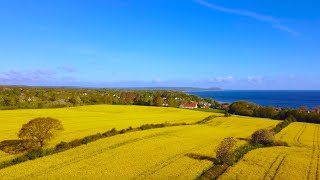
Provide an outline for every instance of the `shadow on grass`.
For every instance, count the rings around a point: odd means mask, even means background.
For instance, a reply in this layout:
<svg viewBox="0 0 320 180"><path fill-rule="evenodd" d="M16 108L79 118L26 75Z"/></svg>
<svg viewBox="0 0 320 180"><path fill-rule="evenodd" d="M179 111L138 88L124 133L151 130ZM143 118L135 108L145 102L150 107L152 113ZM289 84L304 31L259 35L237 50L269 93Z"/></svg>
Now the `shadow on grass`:
<svg viewBox="0 0 320 180"><path fill-rule="evenodd" d="M185 154L185 156L193 159L202 161L203 160L212 161L210 162L216 163L218 162L216 158L205 156L192 153L187 153L189 154Z"/></svg>

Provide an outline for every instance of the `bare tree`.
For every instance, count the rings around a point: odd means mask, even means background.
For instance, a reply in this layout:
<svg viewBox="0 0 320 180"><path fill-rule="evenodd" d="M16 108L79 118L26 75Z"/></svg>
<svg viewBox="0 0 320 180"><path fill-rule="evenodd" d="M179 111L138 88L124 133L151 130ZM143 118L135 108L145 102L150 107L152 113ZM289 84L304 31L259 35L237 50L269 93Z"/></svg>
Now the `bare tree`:
<svg viewBox="0 0 320 180"><path fill-rule="evenodd" d="M216 158L222 162L227 164L232 163L234 155L233 157L233 153L234 147L236 145L236 141L231 137L227 137L229 138L226 138L221 142L216 151Z"/></svg>

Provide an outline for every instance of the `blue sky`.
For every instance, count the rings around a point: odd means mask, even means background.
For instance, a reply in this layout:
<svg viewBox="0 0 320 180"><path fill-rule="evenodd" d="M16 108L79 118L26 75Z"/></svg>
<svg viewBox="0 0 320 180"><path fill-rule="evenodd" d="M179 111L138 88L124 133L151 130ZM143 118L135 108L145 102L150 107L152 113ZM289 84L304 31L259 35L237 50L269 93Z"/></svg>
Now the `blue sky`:
<svg viewBox="0 0 320 180"><path fill-rule="evenodd" d="M108 0L50 0L46 1L26 0L0 0L0 84L46 85L106 87L153 86L182 86L205 87L220 87L226 89L320 89L320 19L319 2L309 0L289 1L264 0L260 1L230 0Z"/></svg>

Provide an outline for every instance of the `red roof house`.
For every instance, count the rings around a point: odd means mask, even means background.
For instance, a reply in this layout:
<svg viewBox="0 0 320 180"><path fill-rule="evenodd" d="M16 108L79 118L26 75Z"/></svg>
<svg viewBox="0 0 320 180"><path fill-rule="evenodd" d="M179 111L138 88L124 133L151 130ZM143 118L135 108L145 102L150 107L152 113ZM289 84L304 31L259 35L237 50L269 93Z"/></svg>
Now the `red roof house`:
<svg viewBox="0 0 320 180"><path fill-rule="evenodd" d="M186 104L182 104L181 103L180 108L193 109L198 108L198 103L194 102Z"/></svg>

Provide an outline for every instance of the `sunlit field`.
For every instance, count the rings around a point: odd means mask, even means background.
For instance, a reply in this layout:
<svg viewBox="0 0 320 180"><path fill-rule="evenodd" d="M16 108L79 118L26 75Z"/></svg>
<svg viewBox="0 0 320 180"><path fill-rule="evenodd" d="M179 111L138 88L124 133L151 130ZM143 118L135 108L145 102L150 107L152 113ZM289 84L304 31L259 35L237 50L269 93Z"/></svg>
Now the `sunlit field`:
<svg viewBox="0 0 320 180"><path fill-rule="evenodd" d="M137 106L126 106L99 105L89 106L66 108L52 109L18 110L0 111L0 141L5 140L17 139L17 134L23 124L34 118L41 117L50 117L58 119L62 122L65 130L58 134L58 135L49 145L55 145L62 141L70 141L78 138L82 138L86 136L109 130L113 128L122 129L130 126L135 127L145 124L156 123L163 123L167 122L172 123L182 122L191 123L199 121L210 115L214 114L214 113L194 111L174 108L149 107ZM0 151L0 161L6 160L12 158L12 157ZM215 113L216 115L223 115Z"/></svg>
<svg viewBox="0 0 320 180"><path fill-rule="evenodd" d="M106 179L193 179L200 175L203 171L212 165L210 158L214 157L216 148L223 138L231 136L237 138L248 138L256 130L262 128L272 128L280 121L238 117L218 117L205 124L171 127L128 133L107 138L60 153L35 160L23 163L0 170L0 179ZM176 121L181 121L192 122L198 119L193 116L194 111L182 111L172 108L172 112L178 111L186 114L191 113L188 118L177 118ZM205 158L202 160L194 159L190 154ZM246 142L238 140L238 146ZM157 111L151 108L150 111ZM165 116L165 110L162 115Z"/></svg>
<svg viewBox="0 0 320 180"><path fill-rule="evenodd" d="M301 123L292 123L275 137L275 138L288 142L290 147L276 147L260 149L249 152L241 161L227 171L220 179L245 179L248 177L255 179L320 179L320 125Z"/></svg>

